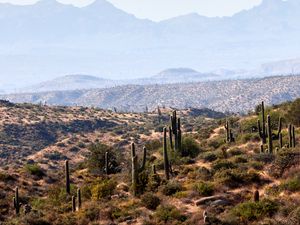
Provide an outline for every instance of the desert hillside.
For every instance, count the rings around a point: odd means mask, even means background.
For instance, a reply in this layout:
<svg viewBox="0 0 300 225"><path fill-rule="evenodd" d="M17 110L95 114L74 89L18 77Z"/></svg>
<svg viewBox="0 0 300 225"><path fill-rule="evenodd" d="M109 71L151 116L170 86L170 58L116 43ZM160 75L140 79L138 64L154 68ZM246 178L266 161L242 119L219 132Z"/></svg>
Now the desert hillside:
<svg viewBox="0 0 300 225"><path fill-rule="evenodd" d="M67 91L60 91L36 93L27 93L4 95L0 96L0 98L9 100L17 103L28 102L36 104L45 103L48 105L63 105L72 106L76 105L89 107L93 106L108 109L116 109L123 112L144 112L147 108L152 111L158 106L174 107L180 109L191 107L198 108L209 108L217 111L226 112L235 112L246 113L254 108L259 101L264 100L268 105L277 104L287 101L291 101L300 96L300 76L275 76L259 79L237 80L185 83L152 85L126 85L109 88Z"/></svg>
<svg viewBox="0 0 300 225"><path fill-rule="evenodd" d="M284 225L300 223L300 200L299 151L300 131L299 126L300 98L294 101L272 106L257 103L254 112L244 116L226 115L209 110L202 110L191 108L183 110L159 107L152 111L141 113L121 113L94 108L49 106L26 104L16 104L5 101L0 102L1 117L0 123L0 224L24 224L28 225L47 224L93 225L98 224L141 224L145 225L168 224L234 224L280 224Z"/></svg>

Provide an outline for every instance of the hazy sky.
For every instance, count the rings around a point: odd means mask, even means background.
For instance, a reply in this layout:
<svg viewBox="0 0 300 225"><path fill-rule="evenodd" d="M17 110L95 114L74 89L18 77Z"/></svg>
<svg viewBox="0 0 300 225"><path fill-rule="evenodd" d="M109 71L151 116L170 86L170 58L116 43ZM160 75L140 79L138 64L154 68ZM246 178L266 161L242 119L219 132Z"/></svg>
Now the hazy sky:
<svg viewBox="0 0 300 225"><path fill-rule="evenodd" d="M109 1L119 8L131 13L140 18L146 18L157 21L173 17L184 14L197 12L201 15L210 16L229 16L237 12L242 10L251 8L256 5L260 4L263 0L107 0ZM77 6L84 6L90 4L95 0L58 0L59 2L69 4L73 4ZM6 2L17 4L33 4L39 0L0 0L1 3Z"/></svg>

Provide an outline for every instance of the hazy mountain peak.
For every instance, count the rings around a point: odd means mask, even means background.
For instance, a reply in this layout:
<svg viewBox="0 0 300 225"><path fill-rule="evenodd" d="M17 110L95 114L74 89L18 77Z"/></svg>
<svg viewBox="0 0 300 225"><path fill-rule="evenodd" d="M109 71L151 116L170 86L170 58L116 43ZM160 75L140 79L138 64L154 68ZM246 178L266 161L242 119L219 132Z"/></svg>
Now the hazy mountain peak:
<svg viewBox="0 0 300 225"><path fill-rule="evenodd" d="M200 73L198 72L197 71L190 68L171 68L160 72L158 75L166 75L175 74L179 74L186 73L184 74L196 73Z"/></svg>

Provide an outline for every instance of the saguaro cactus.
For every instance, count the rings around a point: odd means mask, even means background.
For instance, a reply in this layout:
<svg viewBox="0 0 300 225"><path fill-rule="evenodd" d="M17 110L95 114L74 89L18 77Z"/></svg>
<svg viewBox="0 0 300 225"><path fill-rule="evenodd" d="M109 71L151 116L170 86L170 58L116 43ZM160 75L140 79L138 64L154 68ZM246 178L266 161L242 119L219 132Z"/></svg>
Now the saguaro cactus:
<svg viewBox="0 0 300 225"><path fill-rule="evenodd" d="M283 140L282 133L279 133L279 147L282 148L283 148Z"/></svg>
<svg viewBox="0 0 300 225"><path fill-rule="evenodd" d="M163 131L163 152L164 162L164 166L165 176L168 181L170 177L170 170L168 157L167 146L166 128L164 128Z"/></svg>
<svg viewBox="0 0 300 225"><path fill-rule="evenodd" d="M18 215L20 212L20 204L21 206L19 199L19 190L17 186L15 189L15 196L13 198L13 202L15 210L16 215Z"/></svg>
<svg viewBox="0 0 300 225"><path fill-rule="evenodd" d="M225 124L224 127L226 131L226 142L229 143L234 142L234 138L233 136L232 129L230 129L229 121L227 119Z"/></svg>
<svg viewBox="0 0 300 225"><path fill-rule="evenodd" d="M264 102L261 103L262 120L262 125L260 124L260 120L257 121L259 135L262 140L262 143L265 144L266 142L266 138L267 136L265 126L265 115Z"/></svg>
<svg viewBox="0 0 300 225"><path fill-rule="evenodd" d="M76 197L74 196L72 196L72 212L75 212L76 210Z"/></svg>
<svg viewBox="0 0 300 225"><path fill-rule="evenodd" d="M109 175L109 163L108 152L106 152L105 155L105 171L106 175Z"/></svg>
<svg viewBox="0 0 300 225"><path fill-rule="evenodd" d="M169 136L170 146L172 150L174 146L173 145L172 131L171 127L170 126L169 129ZM172 120L172 119L171 118L171 120Z"/></svg>
<svg viewBox="0 0 300 225"><path fill-rule="evenodd" d="M143 159L142 163L141 170L144 170L146 166L147 155L147 151L146 147L143 147Z"/></svg>
<svg viewBox="0 0 300 225"><path fill-rule="evenodd" d="M78 205L78 209L81 209L82 202L81 197L81 190L79 187L77 190L77 195Z"/></svg>
<svg viewBox="0 0 300 225"><path fill-rule="evenodd" d="M292 130L292 126L290 123L288 126L288 130L289 144L289 148L292 148L293 146L293 137Z"/></svg>
<svg viewBox="0 0 300 225"><path fill-rule="evenodd" d="M137 194L137 185L138 179L137 162L137 157L135 151L135 145L133 142L131 145L131 149L132 165L132 183L133 195L136 196Z"/></svg>
<svg viewBox="0 0 300 225"><path fill-rule="evenodd" d="M259 202L259 196L260 198L259 193L259 192L257 189L254 193L254 202Z"/></svg>
<svg viewBox="0 0 300 225"><path fill-rule="evenodd" d="M273 147L272 136L271 121L270 115L268 115L267 118L267 129L268 133L267 131L268 135L268 151L271 155L273 152Z"/></svg>
<svg viewBox="0 0 300 225"><path fill-rule="evenodd" d="M282 119L280 116L278 123L278 128L277 135L278 139L280 139L279 136L281 134L282 126Z"/></svg>
<svg viewBox="0 0 300 225"><path fill-rule="evenodd" d="M295 126L293 126L292 129L292 147L295 148L296 147L296 143L295 130Z"/></svg>
<svg viewBox="0 0 300 225"><path fill-rule="evenodd" d="M66 193L70 194L70 182L69 167L69 162L67 159L65 162L65 172L66 186Z"/></svg>

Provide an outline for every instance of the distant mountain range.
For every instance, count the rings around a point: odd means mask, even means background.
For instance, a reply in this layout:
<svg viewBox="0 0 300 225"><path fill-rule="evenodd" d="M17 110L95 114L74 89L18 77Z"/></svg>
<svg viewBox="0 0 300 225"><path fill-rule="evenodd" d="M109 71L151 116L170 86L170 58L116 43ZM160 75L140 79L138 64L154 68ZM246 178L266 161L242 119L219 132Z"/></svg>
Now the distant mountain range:
<svg viewBox="0 0 300 225"><path fill-rule="evenodd" d="M280 61L264 64L257 69L248 71L244 70L232 71L234 70L220 70L209 73L202 73L189 68L176 68L164 70L156 75L138 79L129 79L117 80L107 79L89 75L69 75L56 78L55 79L20 88L13 91L15 93L31 93L53 91L76 90L83 90L101 88L106 88L132 84L138 85L161 84L187 83L192 82L215 81L220 80L239 79L263 77L278 75L287 75L300 74L300 59L290 60Z"/></svg>
<svg viewBox="0 0 300 225"><path fill-rule="evenodd" d="M13 89L28 86L66 74L85 74L118 80L126 78L131 79L149 77L167 68L192 68L203 73L211 73L208 71L237 71L241 69L248 71L264 63L286 59L298 58L300 50L299 40L300 36L300 0L263 0L262 4L249 10L244 10L231 17L210 18L194 14L185 15L160 22L139 19L115 7L104 0L97 0L92 4L83 8L79 8L59 3L54 0L42 0L33 5L22 6L0 3L0 47L1 89Z"/></svg>
<svg viewBox="0 0 300 225"><path fill-rule="evenodd" d="M120 111L144 111L147 106L151 110L155 109L158 105L163 106L181 108L209 108L218 111L224 112L228 111L233 112L246 112L253 109L260 101L264 100L268 105L275 104L299 98L300 94L300 76L276 76L266 78L242 80L210 81L204 82L194 82L183 84L166 84L144 85L126 85L101 89L80 90L66 91L60 91L37 93L28 93L4 95L0 95L0 99L6 99L13 102L46 103L50 105L68 105L95 106L107 109L111 109L116 108Z"/></svg>

